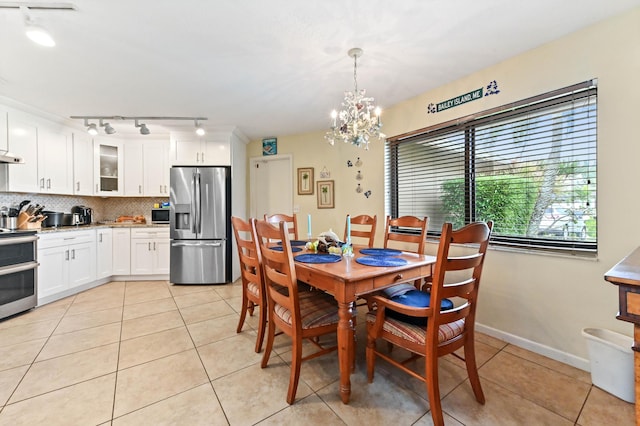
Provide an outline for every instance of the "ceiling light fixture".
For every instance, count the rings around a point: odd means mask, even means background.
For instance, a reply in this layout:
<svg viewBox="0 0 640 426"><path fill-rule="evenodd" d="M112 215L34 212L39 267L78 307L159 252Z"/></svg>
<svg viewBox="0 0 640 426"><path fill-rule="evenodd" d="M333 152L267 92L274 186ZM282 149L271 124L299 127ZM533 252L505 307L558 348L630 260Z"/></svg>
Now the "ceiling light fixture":
<svg viewBox="0 0 640 426"><path fill-rule="evenodd" d="M149 116L94 116L86 115L84 116L70 116L71 119L80 119L84 120L84 124L88 132L94 135L99 134L95 123L89 124L87 120L99 120L99 126L104 128L105 133L109 135L116 133L116 129L107 121L118 121L131 120L135 122L135 127L139 129L140 134L147 135L151 133L146 124L139 122L142 121L181 121L186 120L195 122L196 133L201 136L205 134L205 130L199 122L209 119L205 117L171 117Z"/></svg>
<svg viewBox="0 0 640 426"><path fill-rule="evenodd" d="M103 123L103 119L100 119L100 127L104 127L104 130L106 134L113 134L117 131L108 123Z"/></svg>
<svg viewBox="0 0 640 426"><path fill-rule="evenodd" d="M30 16L28 7L24 6L20 6L20 10L22 11L24 19L25 31L27 37L37 44L48 47L52 47L55 46L55 42L53 38L49 32L44 28L40 25Z"/></svg>
<svg viewBox="0 0 640 426"><path fill-rule="evenodd" d="M88 123L88 119L85 119L84 124L87 128L87 131L90 135L95 136L98 134L98 131L95 123L91 123L91 124Z"/></svg>
<svg viewBox="0 0 640 426"><path fill-rule="evenodd" d="M357 58L363 55L363 50L359 48L353 48L348 51L348 56L354 58L354 92L346 91L342 105L343 109L339 111L334 110L331 114L332 121L331 130L325 134L325 137L332 146L338 140L357 146L357 147L364 146L366 151L369 147L369 139L374 136L381 140L387 137L381 132L382 124L380 117L382 111L373 104L375 98L365 97L366 89L358 90L357 79Z"/></svg>
<svg viewBox="0 0 640 426"><path fill-rule="evenodd" d="M140 134L145 135L146 135L150 134L150 130L148 128L145 123L139 124L137 119L136 121L135 119L135 127L138 128L139 126L140 130Z"/></svg>
<svg viewBox="0 0 640 426"><path fill-rule="evenodd" d="M195 131L198 136L204 136L205 134L206 133L204 128L199 124L198 120L195 120Z"/></svg>

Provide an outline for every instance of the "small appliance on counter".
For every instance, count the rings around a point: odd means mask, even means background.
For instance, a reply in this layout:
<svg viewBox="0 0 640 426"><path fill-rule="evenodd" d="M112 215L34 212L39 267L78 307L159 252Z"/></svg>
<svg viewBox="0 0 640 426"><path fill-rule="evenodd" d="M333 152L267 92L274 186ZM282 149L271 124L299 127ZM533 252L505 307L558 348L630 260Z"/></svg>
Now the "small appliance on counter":
<svg viewBox="0 0 640 426"><path fill-rule="evenodd" d="M74 214L78 213L79 217L78 225L87 225L92 223L92 209L82 205L72 206L71 213Z"/></svg>
<svg viewBox="0 0 640 426"><path fill-rule="evenodd" d="M151 222L155 224L170 224L170 208L153 208L151 212Z"/></svg>

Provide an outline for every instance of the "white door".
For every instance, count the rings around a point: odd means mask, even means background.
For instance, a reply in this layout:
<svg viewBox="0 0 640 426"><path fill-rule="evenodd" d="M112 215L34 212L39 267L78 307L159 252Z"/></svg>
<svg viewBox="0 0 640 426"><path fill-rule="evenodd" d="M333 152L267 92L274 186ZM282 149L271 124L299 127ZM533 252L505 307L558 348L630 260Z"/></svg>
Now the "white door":
<svg viewBox="0 0 640 426"><path fill-rule="evenodd" d="M130 254L131 250L130 235L130 228L125 228L119 229L113 229L112 249L113 259L113 275L131 275L131 258Z"/></svg>
<svg viewBox="0 0 640 426"><path fill-rule="evenodd" d="M99 279L113 275L113 253L112 255L113 248L112 229L102 229L97 231L96 251L97 257L97 261L96 278Z"/></svg>
<svg viewBox="0 0 640 426"><path fill-rule="evenodd" d="M143 176L143 145L137 141L127 141L124 145L124 195L129 196L142 196L145 190Z"/></svg>
<svg viewBox="0 0 640 426"><path fill-rule="evenodd" d="M135 239L131 238L131 275L146 275L154 273L154 258L152 248L153 240L149 239Z"/></svg>
<svg viewBox="0 0 640 426"><path fill-rule="evenodd" d="M143 149L144 177L144 196L168 196L169 182L169 145L168 141L158 141L144 142Z"/></svg>
<svg viewBox="0 0 640 426"><path fill-rule="evenodd" d="M154 274L169 274L170 256L170 241L167 239L156 239L153 244L155 257Z"/></svg>
<svg viewBox="0 0 640 426"><path fill-rule="evenodd" d="M69 246L70 257L69 262L69 288L71 288L94 281L96 278L95 267L96 269L96 259L95 244L93 241L84 243L76 244Z"/></svg>
<svg viewBox="0 0 640 426"><path fill-rule="evenodd" d="M38 161L39 177L41 184L41 188L40 192L48 192L58 194L73 194L73 153L71 132L51 127L40 126L38 130Z"/></svg>
<svg viewBox="0 0 640 426"><path fill-rule="evenodd" d="M38 249L38 260L39 264L38 271L38 298L42 299L49 296L63 291L68 288L68 272L70 255L68 246L55 247Z"/></svg>
<svg viewBox="0 0 640 426"><path fill-rule="evenodd" d="M85 134L79 133L73 133L73 150L74 190L74 195L93 195L93 164L94 152L92 139Z"/></svg>
<svg viewBox="0 0 640 426"><path fill-rule="evenodd" d="M274 156L258 157L250 159L251 197L251 208L250 206L251 217L262 219L265 214L273 214L278 213L291 215L293 212L293 182L292 159L290 155L278 155Z"/></svg>
<svg viewBox="0 0 640 426"><path fill-rule="evenodd" d="M9 190L20 192L43 192L45 187L39 189L38 171L37 127L29 116L11 112L8 117L8 149L14 154L23 158L25 163L8 167L9 179Z"/></svg>

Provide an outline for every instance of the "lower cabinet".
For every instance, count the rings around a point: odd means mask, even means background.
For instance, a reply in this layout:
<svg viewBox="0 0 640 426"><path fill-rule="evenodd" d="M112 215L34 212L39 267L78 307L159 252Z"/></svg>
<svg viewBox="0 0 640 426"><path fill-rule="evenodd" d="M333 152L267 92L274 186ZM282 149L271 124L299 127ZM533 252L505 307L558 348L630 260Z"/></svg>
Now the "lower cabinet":
<svg viewBox="0 0 640 426"><path fill-rule="evenodd" d="M131 245L130 240L131 232L130 228L113 228L112 230L113 244L112 251L113 271L112 269L113 275L131 275Z"/></svg>
<svg viewBox="0 0 640 426"><path fill-rule="evenodd" d="M38 298L40 299L70 290L78 286L94 281L96 277L96 253L95 230L75 231L45 234L41 235L38 244L38 260L40 264L38 270Z"/></svg>
<svg viewBox="0 0 640 426"><path fill-rule="evenodd" d="M144 228L142 229L131 229L131 275L144 275L169 274L169 252L170 248L169 229L153 228Z"/></svg>
<svg viewBox="0 0 640 426"><path fill-rule="evenodd" d="M99 279L105 278L113 275L113 247L112 228L102 228L96 230L96 264L97 268L96 273L96 278Z"/></svg>

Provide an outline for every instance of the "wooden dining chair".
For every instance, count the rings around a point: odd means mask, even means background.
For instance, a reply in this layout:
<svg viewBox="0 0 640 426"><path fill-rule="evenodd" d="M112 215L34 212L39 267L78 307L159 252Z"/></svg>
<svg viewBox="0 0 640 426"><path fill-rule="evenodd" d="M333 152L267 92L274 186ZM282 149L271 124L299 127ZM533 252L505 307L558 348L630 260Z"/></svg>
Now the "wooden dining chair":
<svg viewBox="0 0 640 426"><path fill-rule="evenodd" d="M280 214L264 215L264 220L270 223L277 225L278 223L283 221L287 223L288 227L288 232L290 233L290 237L295 240L299 239L298 233L297 222L297 217L295 213L291 216L284 214Z"/></svg>
<svg viewBox="0 0 640 426"><path fill-rule="evenodd" d="M391 216L387 216L386 219L384 241L384 248L395 248L396 246L403 251L408 251L422 255L424 254L428 225L428 217L420 218L413 216L403 216L396 218L391 218ZM416 288L421 289L422 278L414 282ZM407 248L408 243L414 247Z"/></svg>
<svg viewBox="0 0 640 426"><path fill-rule="evenodd" d="M292 358L289 386L286 400L290 404L294 403L300 375L300 368L302 362L336 350L338 346L325 347L320 344L319 337L328 334L337 332L338 316L338 306L333 296L321 291L314 291L297 280L288 231L286 222L281 222L276 226L264 221L257 221L256 228L260 248L262 255L264 276L268 302L267 342L261 365L262 369L267 366L273 346L276 327L292 339ZM315 352L302 358L302 343L305 338L319 349ZM281 241L281 251L271 250L275 241Z"/></svg>
<svg viewBox="0 0 640 426"><path fill-rule="evenodd" d="M256 353L261 352L266 327L267 317L266 291L263 278L262 267L262 260L260 250L258 246L255 224L256 220L252 218L248 222L236 217L232 217L231 219L238 251L241 274L242 286L242 304L239 322L237 328L237 333L241 332L245 321L247 312L252 316L256 307L259 307L258 332L255 348Z"/></svg>
<svg viewBox="0 0 640 426"><path fill-rule="evenodd" d="M373 382L376 355L426 384L433 422L436 425L444 425L439 391L438 370L438 358L451 353L465 362L468 375L476 400L483 405L485 400L477 369L474 344L475 316L481 275L493 223L476 222L454 231L450 223L443 224L430 293L425 293L426 303L421 307L403 305L401 298L394 301L379 295L373 296L377 308L367 314L367 344L366 353L368 382ZM376 349L376 342L379 338L412 352L408 360L398 361ZM457 257L450 255L451 244L473 244L475 249L465 250L464 255ZM408 368L407 362L424 356L424 376ZM464 357L453 352L460 348L464 348ZM454 276L446 273L454 272Z"/></svg>
<svg viewBox="0 0 640 426"><path fill-rule="evenodd" d="M366 215L360 215L358 216L350 217L351 229L351 233L352 245L353 243L353 237L367 239L366 243L369 248L373 248L377 221L377 215L372 216ZM348 225L345 220L344 242L347 240Z"/></svg>

